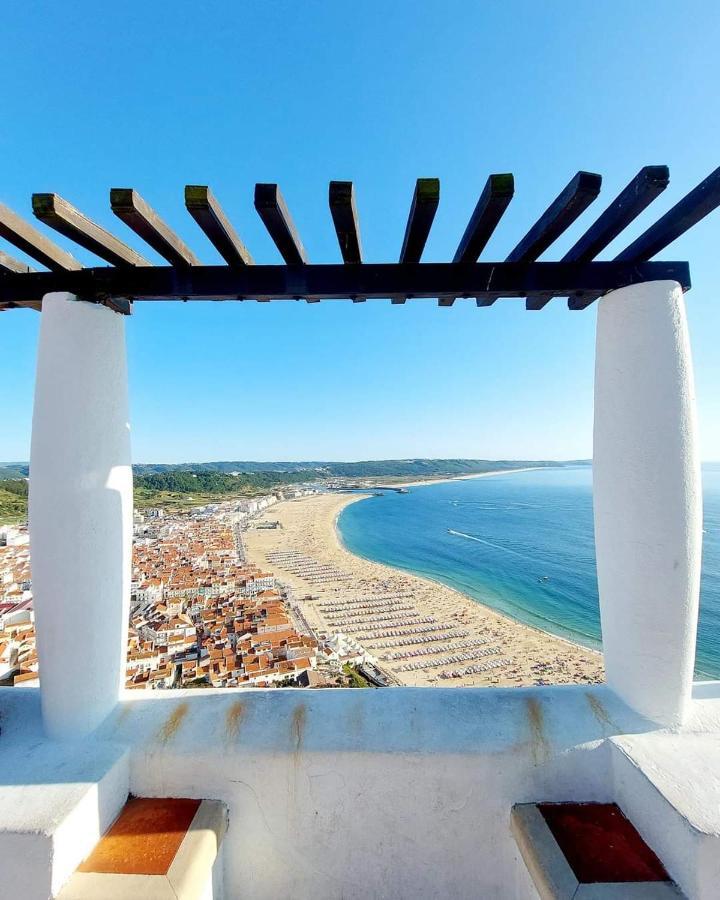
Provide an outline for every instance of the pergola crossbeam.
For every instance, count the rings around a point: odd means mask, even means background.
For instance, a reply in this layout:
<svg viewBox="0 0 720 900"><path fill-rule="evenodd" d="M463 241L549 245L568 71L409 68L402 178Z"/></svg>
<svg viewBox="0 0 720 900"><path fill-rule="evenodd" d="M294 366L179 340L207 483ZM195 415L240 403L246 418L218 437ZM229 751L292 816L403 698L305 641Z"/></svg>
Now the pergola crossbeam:
<svg viewBox="0 0 720 900"><path fill-rule="evenodd" d="M185 244L166 224L135 190L130 188L113 188L110 192L111 211L119 218L160 255L172 265L179 266L187 265L192 266L201 264L199 260Z"/></svg>
<svg viewBox="0 0 720 900"><path fill-rule="evenodd" d="M277 184L257 184L255 188L254 205L266 228L282 257L288 265L306 264L308 261L306 253L283 197Z"/></svg>
<svg viewBox="0 0 720 900"><path fill-rule="evenodd" d="M73 256L62 249L5 205L0 204L0 236L35 260L51 270L60 271L81 269L82 265Z"/></svg>
<svg viewBox="0 0 720 900"><path fill-rule="evenodd" d="M685 196L625 249L615 257L615 261L645 261L650 259L720 206L720 166ZM592 295L569 299L568 306L571 310L583 310L602 295L599 293Z"/></svg>
<svg viewBox="0 0 720 900"><path fill-rule="evenodd" d="M185 190L185 204L188 211L224 260L230 265L253 265L253 259L248 250L237 234L209 187L197 185L186 185Z"/></svg>
<svg viewBox="0 0 720 900"><path fill-rule="evenodd" d="M356 265L362 263L362 253L360 237L359 222L355 200L354 186L352 182L344 181L331 181L329 187L329 207L344 264ZM360 296L352 298L354 302L364 302L365 298Z"/></svg>
<svg viewBox="0 0 720 900"><path fill-rule="evenodd" d="M28 273L34 270L29 265L17 259L2 251L0 251L0 272L13 273L17 274Z"/></svg>
<svg viewBox="0 0 720 900"><path fill-rule="evenodd" d="M415 263L420 262L439 204L440 192L440 181L436 178L418 178L416 184L399 259L399 263ZM393 304L403 304L406 298L397 298L392 300Z"/></svg>
<svg viewBox="0 0 720 900"><path fill-rule="evenodd" d="M593 259L606 247L654 200L665 190L669 183L669 170L667 166L645 166L641 170L564 256L561 261L572 262L589 261ZM526 309L531 310L541 310L553 297L534 295L526 299Z"/></svg>
<svg viewBox="0 0 720 900"><path fill-rule="evenodd" d="M582 171L577 173L574 177L507 257L506 262L534 262L563 232L567 230L582 213L597 197L600 191L602 180L601 175Z"/></svg>
<svg viewBox="0 0 720 900"><path fill-rule="evenodd" d="M478 262L514 195L514 176L494 173L487 180L450 263L421 262L439 204L440 179L418 178L397 264L364 261L354 187L351 181L330 181L328 196L331 217L342 258L342 265L311 264L277 183L256 183L253 203L284 263L280 265L257 265L207 185L186 185L185 206L226 264L204 266L194 253L132 188L111 190L111 209L171 265L156 266L56 194L32 194L35 217L111 265L83 268L80 262L0 204L0 235L51 270L37 272L14 258L0 252L0 309L40 305L45 294L63 291L127 314L135 301L174 300L304 300L310 304L333 299L359 301L385 299L400 305L411 299L436 299L440 306L451 307L458 298L474 299L479 307L492 306L499 298L525 298L526 309L541 309L554 297L568 297L569 309L584 309L603 294L646 281L672 280L689 290L690 278L687 262L652 262L652 257L720 205L720 167L684 197L612 261L597 261L597 256L628 227L669 184L667 166L644 166L558 261L539 261L547 249L564 233L598 196L602 176L583 171L577 173L502 262Z"/></svg>
<svg viewBox="0 0 720 900"><path fill-rule="evenodd" d="M699 185L684 197L654 224L650 227L624 250L614 258L618 261L641 260L650 259L687 231L720 205L720 168L717 168Z"/></svg>
<svg viewBox="0 0 720 900"><path fill-rule="evenodd" d="M343 261L346 264L360 264L362 260L362 254L357 210L353 183L345 181L331 181L329 187L329 205Z"/></svg>
<svg viewBox="0 0 720 900"><path fill-rule="evenodd" d="M681 262L622 263L616 262L568 263L543 262L539 263L485 263L463 264L444 263L339 265L251 266L232 268L227 266L90 268L62 274L44 272L0 275L0 302L24 300L39 301L48 291L68 291L83 299L101 302L110 297L132 300L288 300L292 299L333 300L363 296L369 299L392 299L397 297L434 298L449 295L475 297L524 297L534 292L570 295L578 292L604 292L648 280L676 280L686 289L690 286L688 263Z"/></svg>
<svg viewBox="0 0 720 900"><path fill-rule="evenodd" d="M109 232L91 220L69 203L58 195L53 193L37 193L32 195L33 212L38 219L91 252L115 266L149 266L150 264L137 253Z"/></svg>
<svg viewBox="0 0 720 900"><path fill-rule="evenodd" d="M494 174L489 177L473 212L452 261L458 263L476 262L498 225L514 194L514 178L512 174ZM438 305L448 307L453 305L455 296L439 297ZM490 305L491 301L484 305Z"/></svg>
<svg viewBox="0 0 720 900"><path fill-rule="evenodd" d="M512 174L494 174L489 177L473 212L453 258L453 262L475 262L490 239L514 194L514 178Z"/></svg>

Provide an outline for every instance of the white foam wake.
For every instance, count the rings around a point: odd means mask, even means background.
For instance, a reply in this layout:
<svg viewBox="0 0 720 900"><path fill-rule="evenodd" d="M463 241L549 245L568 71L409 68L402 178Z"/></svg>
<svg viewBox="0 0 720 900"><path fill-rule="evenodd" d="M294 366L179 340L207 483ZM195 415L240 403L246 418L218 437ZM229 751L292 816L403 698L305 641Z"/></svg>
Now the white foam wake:
<svg viewBox="0 0 720 900"><path fill-rule="evenodd" d="M454 530L448 528L448 533L481 543L504 552L524 558L522 554L514 550L491 542L476 536Z"/></svg>

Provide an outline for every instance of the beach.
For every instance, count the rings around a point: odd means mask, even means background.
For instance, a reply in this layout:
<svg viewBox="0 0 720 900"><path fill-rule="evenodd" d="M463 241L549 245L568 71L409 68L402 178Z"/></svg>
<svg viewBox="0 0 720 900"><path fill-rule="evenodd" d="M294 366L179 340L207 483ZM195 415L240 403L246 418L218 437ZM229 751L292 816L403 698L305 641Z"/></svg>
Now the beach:
<svg viewBox="0 0 720 900"><path fill-rule="evenodd" d="M543 683L591 683L604 680L602 654L517 622L440 583L355 556L342 545L336 525L340 512L350 503L363 501L365 494L321 494L276 504L252 524L243 535L248 559L273 573L289 587L311 629L326 633L342 632L357 640L398 685L473 685L522 686ZM277 528L257 528L263 523L279 522Z"/></svg>

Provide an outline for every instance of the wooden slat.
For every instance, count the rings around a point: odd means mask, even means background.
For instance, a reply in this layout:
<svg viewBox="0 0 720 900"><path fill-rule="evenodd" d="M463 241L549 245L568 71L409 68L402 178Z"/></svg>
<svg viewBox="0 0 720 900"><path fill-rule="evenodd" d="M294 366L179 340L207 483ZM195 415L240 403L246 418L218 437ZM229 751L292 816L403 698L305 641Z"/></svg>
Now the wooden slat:
<svg viewBox="0 0 720 900"><path fill-rule="evenodd" d="M185 190L185 202L187 210L192 216L225 261L230 265L253 265L253 260L249 252L235 231L215 197L207 186L193 185L186 185Z"/></svg>
<svg viewBox="0 0 720 900"><path fill-rule="evenodd" d="M287 207L277 184L256 184L255 190L254 205L264 224L282 257L288 265L299 265L308 263L307 256Z"/></svg>
<svg viewBox="0 0 720 900"><path fill-rule="evenodd" d="M86 216L57 194L51 193L37 193L32 195L33 212L38 219L99 257L116 266L150 266L148 262L136 252Z"/></svg>
<svg viewBox="0 0 720 900"><path fill-rule="evenodd" d="M720 205L720 166L677 203L654 224L614 258L616 262L642 262L650 259L695 225ZM568 306L571 310L583 310L602 295L589 293L581 297L569 297Z"/></svg>
<svg viewBox="0 0 720 900"><path fill-rule="evenodd" d="M563 233L596 198L601 190L601 175L580 171L574 177L506 258L506 262L533 262Z"/></svg>
<svg viewBox="0 0 720 900"><path fill-rule="evenodd" d="M201 264L199 260L179 237L169 227L133 188L114 188L109 192L112 212L117 216L160 255L173 266L192 266Z"/></svg>
<svg viewBox="0 0 720 900"><path fill-rule="evenodd" d="M440 190L440 181L436 178L418 178L416 184L399 259L400 263L419 263L439 204ZM406 298L396 298L390 301L394 304L404 304Z"/></svg>
<svg viewBox="0 0 720 900"><path fill-rule="evenodd" d="M8 272L17 274L26 273L33 271L31 267L22 261L16 259L3 251L0 251L0 272Z"/></svg>
<svg viewBox="0 0 720 900"><path fill-rule="evenodd" d="M82 265L73 256L62 249L38 231L29 223L6 206L0 203L0 236L52 271L69 271L81 269Z"/></svg>
<svg viewBox="0 0 720 900"><path fill-rule="evenodd" d="M720 205L720 166L710 174L704 181L685 196L652 226L614 258L618 261L632 261L649 260L701 220Z"/></svg>
<svg viewBox="0 0 720 900"><path fill-rule="evenodd" d="M346 264L360 264L362 260L362 254L357 210L353 183L348 181L331 181L329 185L329 205L343 261Z"/></svg>
<svg viewBox="0 0 720 900"><path fill-rule="evenodd" d="M439 204L440 194L440 182L438 178L418 178L416 184L399 259L399 263L416 263L420 262Z"/></svg>
<svg viewBox="0 0 720 900"><path fill-rule="evenodd" d="M329 206L340 249L344 264L362 264L362 255L358 217L355 199L354 186L352 182L331 181L329 185ZM352 297L354 303L364 302L366 298L360 296Z"/></svg>
<svg viewBox="0 0 720 900"><path fill-rule="evenodd" d="M453 262L476 262L491 237L514 194L514 178L512 174L494 174L489 176L453 258Z"/></svg>
<svg viewBox="0 0 720 900"><path fill-rule="evenodd" d="M476 262L498 225L514 194L514 177L511 173L490 175L481 194L456 251L453 262L464 263L472 263ZM455 298L451 297L438 298L438 305L442 307L452 306ZM490 305L495 301L484 297L482 305Z"/></svg>
<svg viewBox="0 0 720 900"><path fill-rule="evenodd" d="M606 247L655 199L665 190L669 183L669 170L667 166L647 166L642 168L586 232L561 259L566 262L584 262L592 260ZM526 309L537 310L541 309L551 300L552 296L531 295L526 301Z"/></svg>

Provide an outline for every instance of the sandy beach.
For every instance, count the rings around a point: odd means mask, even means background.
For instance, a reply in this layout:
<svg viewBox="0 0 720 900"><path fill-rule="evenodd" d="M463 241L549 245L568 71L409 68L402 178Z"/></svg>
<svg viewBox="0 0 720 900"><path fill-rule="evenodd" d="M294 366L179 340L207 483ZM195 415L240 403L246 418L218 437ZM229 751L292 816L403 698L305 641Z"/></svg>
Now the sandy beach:
<svg viewBox="0 0 720 900"><path fill-rule="evenodd" d="M544 683L586 683L604 680L601 654L517 622L442 584L357 557L342 546L336 527L337 516L347 504L362 500L364 495L323 494L276 504L252 525L277 521L282 527L267 529L252 527L243 535L249 559L273 572L292 589L311 628L326 632L342 632L355 638L398 683L409 685L484 685L517 686Z"/></svg>
<svg viewBox="0 0 720 900"><path fill-rule="evenodd" d="M472 473L460 475L454 475L445 477L441 476L436 478L431 476L422 480L404 481L392 484L391 487L417 487L438 484L489 477L512 474L521 472L536 471L545 467L535 466L518 468L494 470L478 473Z"/></svg>

